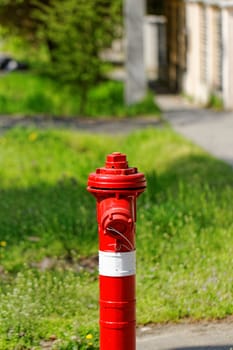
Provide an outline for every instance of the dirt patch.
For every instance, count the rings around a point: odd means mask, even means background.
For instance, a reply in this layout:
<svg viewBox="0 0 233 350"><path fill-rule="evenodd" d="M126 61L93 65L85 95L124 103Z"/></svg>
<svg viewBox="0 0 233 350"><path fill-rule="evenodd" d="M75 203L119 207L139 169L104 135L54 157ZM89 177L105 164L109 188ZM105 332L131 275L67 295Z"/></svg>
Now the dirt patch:
<svg viewBox="0 0 233 350"><path fill-rule="evenodd" d="M82 257L75 261L69 258L61 258L47 257L43 258L40 262L34 262L30 263L30 267L36 268L41 271L52 270L68 270L66 269L72 270L75 272L80 272L85 271L90 273L94 273L97 271L98 267L98 255L91 255L93 256L86 257Z"/></svg>

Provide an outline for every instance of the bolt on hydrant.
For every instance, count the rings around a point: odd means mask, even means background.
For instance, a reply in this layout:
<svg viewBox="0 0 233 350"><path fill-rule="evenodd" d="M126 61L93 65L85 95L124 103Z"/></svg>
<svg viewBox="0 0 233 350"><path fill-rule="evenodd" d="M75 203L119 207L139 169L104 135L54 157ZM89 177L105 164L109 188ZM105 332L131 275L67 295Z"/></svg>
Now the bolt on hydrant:
<svg viewBox="0 0 233 350"><path fill-rule="evenodd" d="M87 190L95 196L97 201L97 216L99 239L99 278L100 300L100 350L136 350L136 307L135 284L136 263L135 242L136 199L146 188L146 182L144 174L138 172L137 168L129 167L125 154L115 152L107 156L105 167L96 169L96 172L89 175Z"/></svg>

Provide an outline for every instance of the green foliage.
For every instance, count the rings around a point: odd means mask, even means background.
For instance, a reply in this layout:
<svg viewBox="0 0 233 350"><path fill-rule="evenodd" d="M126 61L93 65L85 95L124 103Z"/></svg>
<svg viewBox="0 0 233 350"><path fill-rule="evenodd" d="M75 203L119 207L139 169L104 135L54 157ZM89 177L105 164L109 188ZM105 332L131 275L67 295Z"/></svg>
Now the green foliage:
<svg viewBox="0 0 233 350"><path fill-rule="evenodd" d="M80 97L79 112L84 113L85 106L88 92L93 85L100 80L105 70L105 65L100 58L100 52L105 48L110 46L114 38L119 37L119 30L122 26L122 0L92 0L88 1L84 0L68 0L64 1L52 0L43 1L39 0L32 0L10 1L0 1L0 14L1 24L5 31L5 37L23 38L29 44L27 47L27 52L30 57L29 61L42 60L41 68L42 72L52 75L57 80L76 86L79 92ZM40 66L37 62L35 66Z"/></svg>
<svg viewBox="0 0 233 350"><path fill-rule="evenodd" d="M79 93L79 89L73 88L44 76L39 76L32 73L13 73L1 77L0 92L0 114L17 114L31 116L40 114L65 117L80 115L79 111L80 109L81 97ZM111 81L106 81L92 87L88 93L85 109L85 114L94 117L114 117L112 116L122 117L144 115L159 115L159 110L154 102L154 96L149 93L145 100L138 104L133 105L129 107L125 105L123 97L123 83Z"/></svg>
<svg viewBox="0 0 233 350"><path fill-rule="evenodd" d="M40 24L38 21L33 18L33 13L36 7L33 0L0 0L0 15L1 27L7 30L9 35L18 35L23 38L32 45L36 45L36 35L38 28ZM49 3L49 0L47 0L46 3Z"/></svg>
<svg viewBox="0 0 233 350"><path fill-rule="evenodd" d="M148 189L138 200L137 231L137 317L138 323L177 321L186 317L194 319L223 317L233 313L232 300L233 212L232 208L233 182L232 168L208 155L167 128L139 131L124 137L108 137L61 130L13 129L0 137L0 178L1 182L0 203L0 348L9 350L18 349L42 349L43 342L49 344L51 336L55 335L54 349L97 349L98 307L97 265L92 270L81 265L82 257L90 259L97 253L97 235L94 198L86 191L86 182L89 173L104 163L106 154L115 151L126 152L130 166L136 166L146 174ZM52 264L45 266L45 258Z"/></svg>
<svg viewBox="0 0 233 350"><path fill-rule="evenodd" d="M98 85L93 89L90 90L86 107L86 111L87 115L92 116L116 116L121 117L145 115L156 115L160 114L159 108L154 101L154 97L152 93L148 93L144 100L136 104L129 106L125 105L124 98L124 88L121 82L109 81Z"/></svg>
<svg viewBox="0 0 233 350"><path fill-rule="evenodd" d="M22 36L16 33L13 34L11 30L4 28L0 28L0 37L1 35L0 50L1 52L5 52L9 54L14 58L20 61L27 63L30 69L32 67L38 71L47 65L48 59L48 54L45 45L41 45L38 47L35 42L34 44L29 42Z"/></svg>
<svg viewBox="0 0 233 350"><path fill-rule="evenodd" d="M121 16L120 13L120 1L98 0L87 1L83 0L78 1L74 0L67 0L63 2L52 0L48 6L38 2L38 5L41 10L35 11L35 16L41 21L40 36L44 42L48 43L48 50L50 58L48 70L51 75L64 82L75 85L79 88L79 92L81 96L80 113L84 112L88 91L101 77L103 73L103 64L100 55L101 50L109 46L114 38L117 36L117 31Z"/></svg>
<svg viewBox="0 0 233 350"><path fill-rule="evenodd" d="M28 115L28 116L42 113L46 115L73 115L77 113L77 108L76 104L78 104L76 97L71 94L68 88L46 77L38 76L32 73L13 73L1 77L0 94L0 114L15 114Z"/></svg>
<svg viewBox="0 0 233 350"><path fill-rule="evenodd" d="M216 110L223 110L224 106L222 98L221 98L218 96L214 94L212 94L209 99L209 100L207 104L207 108L212 108Z"/></svg>

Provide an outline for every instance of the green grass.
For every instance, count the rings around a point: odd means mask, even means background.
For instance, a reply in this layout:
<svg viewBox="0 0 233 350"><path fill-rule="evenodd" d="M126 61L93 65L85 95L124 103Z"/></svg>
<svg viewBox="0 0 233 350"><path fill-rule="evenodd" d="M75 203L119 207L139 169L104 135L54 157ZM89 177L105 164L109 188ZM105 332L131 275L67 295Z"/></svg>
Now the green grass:
<svg viewBox="0 0 233 350"><path fill-rule="evenodd" d="M209 100L207 104L207 108L211 108L217 110L222 110L224 109L224 105L223 101L221 97L216 95L217 94L211 94L211 97L210 95Z"/></svg>
<svg viewBox="0 0 233 350"><path fill-rule="evenodd" d="M11 73L0 77L0 114L31 116L42 114L48 116L56 116L60 117L79 116L80 100L80 96L79 89L75 89L61 84L47 77L38 75L28 72L22 73ZM106 81L94 87L90 90L85 110L85 115L93 117L125 117L143 115L159 115L159 109L154 102L153 95L149 93L143 101L137 104L130 106L125 106L123 95L123 84L120 82Z"/></svg>
<svg viewBox="0 0 233 350"><path fill-rule="evenodd" d="M233 172L229 166L213 158L169 129L149 129L118 137L99 136L62 130L14 129L1 136L0 141L0 247L0 349L43 349L44 342L51 342L51 337L55 336L54 349L98 349L98 290L97 269L82 268L82 257L93 257L97 254L98 244L94 199L86 190L86 182L89 173L104 164L105 155L113 151L126 152L130 166L136 166L147 175L148 189L138 200L137 231L137 323L142 324L157 322L178 321L187 317L193 319L222 318L233 313L233 281L232 277L233 249ZM46 258L51 265L46 266Z"/></svg>

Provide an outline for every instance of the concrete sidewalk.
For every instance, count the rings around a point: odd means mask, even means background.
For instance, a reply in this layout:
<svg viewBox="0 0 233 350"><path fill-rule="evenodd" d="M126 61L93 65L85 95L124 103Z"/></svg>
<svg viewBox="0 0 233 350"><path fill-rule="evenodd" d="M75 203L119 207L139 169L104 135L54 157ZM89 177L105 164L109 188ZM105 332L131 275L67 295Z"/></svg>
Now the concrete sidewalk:
<svg viewBox="0 0 233 350"><path fill-rule="evenodd" d="M149 329L149 327L145 327L140 330L137 339L137 350L233 350L233 323L225 321L225 322L214 323L184 324L159 326Z"/></svg>
<svg viewBox="0 0 233 350"><path fill-rule="evenodd" d="M180 96L172 95L157 95L156 100L163 112L166 119L176 131L200 146L211 154L233 166L233 112L217 112L207 109L201 109L189 103ZM233 318L224 321L211 323L183 324L165 326L145 327L138 330L137 343L137 350L233 350Z"/></svg>
<svg viewBox="0 0 233 350"><path fill-rule="evenodd" d="M169 122L175 130L189 139L216 157L225 161L233 166L233 112L217 112L210 109L201 109L196 106L189 103L184 99L177 95L157 95L156 101L164 113L165 119Z"/></svg>

